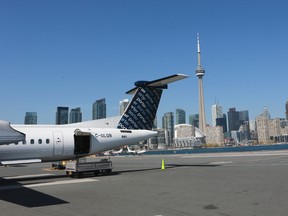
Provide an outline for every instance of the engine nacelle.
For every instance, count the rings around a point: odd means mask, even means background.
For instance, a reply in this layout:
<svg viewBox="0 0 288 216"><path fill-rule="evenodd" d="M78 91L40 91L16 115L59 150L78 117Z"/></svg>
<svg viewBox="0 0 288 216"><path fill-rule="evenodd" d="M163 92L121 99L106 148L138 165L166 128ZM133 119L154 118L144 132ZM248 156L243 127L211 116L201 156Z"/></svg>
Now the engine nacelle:
<svg viewBox="0 0 288 216"><path fill-rule="evenodd" d="M17 143L21 141L24 141L26 136L25 134L16 130L11 127L9 122L3 121L0 120L0 145L6 144Z"/></svg>

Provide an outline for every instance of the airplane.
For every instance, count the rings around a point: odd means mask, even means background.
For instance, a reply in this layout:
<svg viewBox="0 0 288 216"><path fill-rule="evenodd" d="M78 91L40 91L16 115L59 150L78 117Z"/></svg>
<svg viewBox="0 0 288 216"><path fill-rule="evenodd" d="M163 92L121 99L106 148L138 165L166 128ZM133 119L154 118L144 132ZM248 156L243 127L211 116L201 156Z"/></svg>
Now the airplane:
<svg viewBox="0 0 288 216"><path fill-rule="evenodd" d="M128 145L127 147L127 151L130 155L131 154L135 155L136 153L136 151L135 150L131 150Z"/></svg>
<svg viewBox="0 0 288 216"><path fill-rule="evenodd" d="M123 151L122 147L121 149L117 151L118 150L110 150L100 153L99 155L107 156L111 156L118 155L123 152Z"/></svg>
<svg viewBox="0 0 288 216"><path fill-rule="evenodd" d="M134 88L126 93L129 94L134 94L123 115L119 117L96 120L64 125L13 125L6 121L0 121L0 165L10 165L70 160L96 154L110 150L119 148L125 145L131 145L150 138L156 136L157 132L152 130L153 124L161 97L163 90L168 88L168 84L188 77L187 75L181 74L177 74L151 81L137 81Z"/></svg>
<svg viewBox="0 0 288 216"><path fill-rule="evenodd" d="M104 152L103 152L98 155L100 156L111 156L111 151L109 150Z"/></svg>
<svg viewBox="0 0 288 216"><path fill-rule="evenodd" d="M138 150L132 150L128 147L130 146L127 146L127 151L129 154L138 155L142 155L147 151L144 149L140 150L136 151Z"/></svg>
<svg viewBox="0 0 288 216"><path fill-rule="evenodd" d="M121 149L117 151L118 150L112 150L111 153L113 155L117 155L122 153L123 152L123 148L121 148Z"/></svg>
<svg viewBox="0 0 288 216"><path fill-rule="evenodd" d="M146 149L142 149L135 152L137 153L135 154L139 155L143 155L146 151Z"/></svg>

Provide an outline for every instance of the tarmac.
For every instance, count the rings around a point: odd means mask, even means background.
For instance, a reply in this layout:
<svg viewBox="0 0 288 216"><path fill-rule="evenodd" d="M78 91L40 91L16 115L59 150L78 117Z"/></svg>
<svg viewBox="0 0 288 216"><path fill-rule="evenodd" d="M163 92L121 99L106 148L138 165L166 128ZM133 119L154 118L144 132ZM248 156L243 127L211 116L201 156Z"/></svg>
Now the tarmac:
<svg viewBox="0 0 288 216"><path fill-rule="evenodd" d="M86 175L82 178L68 178L63 170L51 170L51 163L45 163L4 167L0 167L0 215L7 216L13 215L30 216L57 216L81 216L86 215L117 216L121 215L130 216L177 216L196 215L212 216L216 215L225 216L269 216L273 215L282 216L288 216L288 150L278 151L244 152L173 155L115 156L111 157L113 164L112 174L100 176Z"/></svg>

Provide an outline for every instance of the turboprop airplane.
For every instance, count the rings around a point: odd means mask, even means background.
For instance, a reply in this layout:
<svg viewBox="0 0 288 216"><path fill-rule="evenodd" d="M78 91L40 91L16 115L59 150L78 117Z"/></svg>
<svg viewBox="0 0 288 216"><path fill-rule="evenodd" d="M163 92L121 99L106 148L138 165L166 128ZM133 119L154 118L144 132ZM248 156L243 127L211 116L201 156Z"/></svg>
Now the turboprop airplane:
<svg viewBox="0 0 288 216"><path fill-rule="evenodd" d="M136 151L135 150L131 150L128 145L127 147L127 151L130 155L131 154L135 155L136 153Z"/></svg>
<svg viewBox="0 0 288 216"><path fill-rule="evenodd" d="M132 150L128 147L130 146L127 146L127 151L129 154L138 155L142 155L147 151L145 149L137 150Z"/></svg>
<svg viewBox="0 0 288 216"><path fill-rule="evenodd" d="M114 150L110 150L100 153L100 155L108 156L112 156L121 154L123 151L122 147L121 149L116 151Z"/></svg>
<svg viewBox="0 0 288 216"><path fill-rule="evenodd" d="M112 150L111 153L113 155L118 155L122 153L123 152L123 148L119 149L121 150L115 151L117 150Z"/></svg>
<svg viewBox="0 0 288 216"><path fill-rule="evenodd" d="M151 131L162 93L163 89L167 89L167 84L189 77L182 74L177 74L153 81L139 81L134 83L136 87L126 93L134 95L120 119L116 127L112 128L107 126L112 122L108 119L97 121L99 120L63 125L12 125L8 122L0 121L0 165L6 165L27 163L46 162L66 160L74 159L100 153L109 150L119 148L125 145L131 145L147 139L157 135L157 131Z"/></svg>
<svg viewBox="0 0 288 216"><path fill-rule="evenodd" d="M146 151L146 149L142 149L135 152L137 153L135 154L139 155L143 155Z"/></svg>

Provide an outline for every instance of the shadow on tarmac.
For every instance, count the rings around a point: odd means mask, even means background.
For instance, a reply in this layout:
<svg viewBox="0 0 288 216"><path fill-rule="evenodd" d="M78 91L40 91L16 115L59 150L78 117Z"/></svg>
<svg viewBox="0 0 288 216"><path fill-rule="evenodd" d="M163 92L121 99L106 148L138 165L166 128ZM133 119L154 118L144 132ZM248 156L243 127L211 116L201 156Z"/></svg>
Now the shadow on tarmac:
<svg viewBox="0 0 288 216"><path fill-rule="evenodd" d="M33 207L40 207L52 205L66 204L67 202L58 198L52 196L29 188L24 187L24 186L16 181L1 179L0 177L1 186L3 183L7 185L8 184L7 189L1 190L0 195L0 200L16 204L23 206L32 208ZM11 188L9 190L9 186L10 184Z"/></svg>
<svg viewBox="0 0 288 216"><path fill-rule="evenodd" d="M165 169L170 169L182 167L213 167L217 167L222 165L212 164L172 164L170 163L165 165ZM155 168L150 168L134 169L128 170L114 171L109 175L118 175L122 173L142 172L147 171L159 170L162 168L156 167L158 168L153 167Z"/></svg>
<svg viewBox="0 0 288 216"><path fill-rule="evenodd" d="M171 168L180 167L217 167L221 165L215 164L167 164L165 165Z"/></svg>

